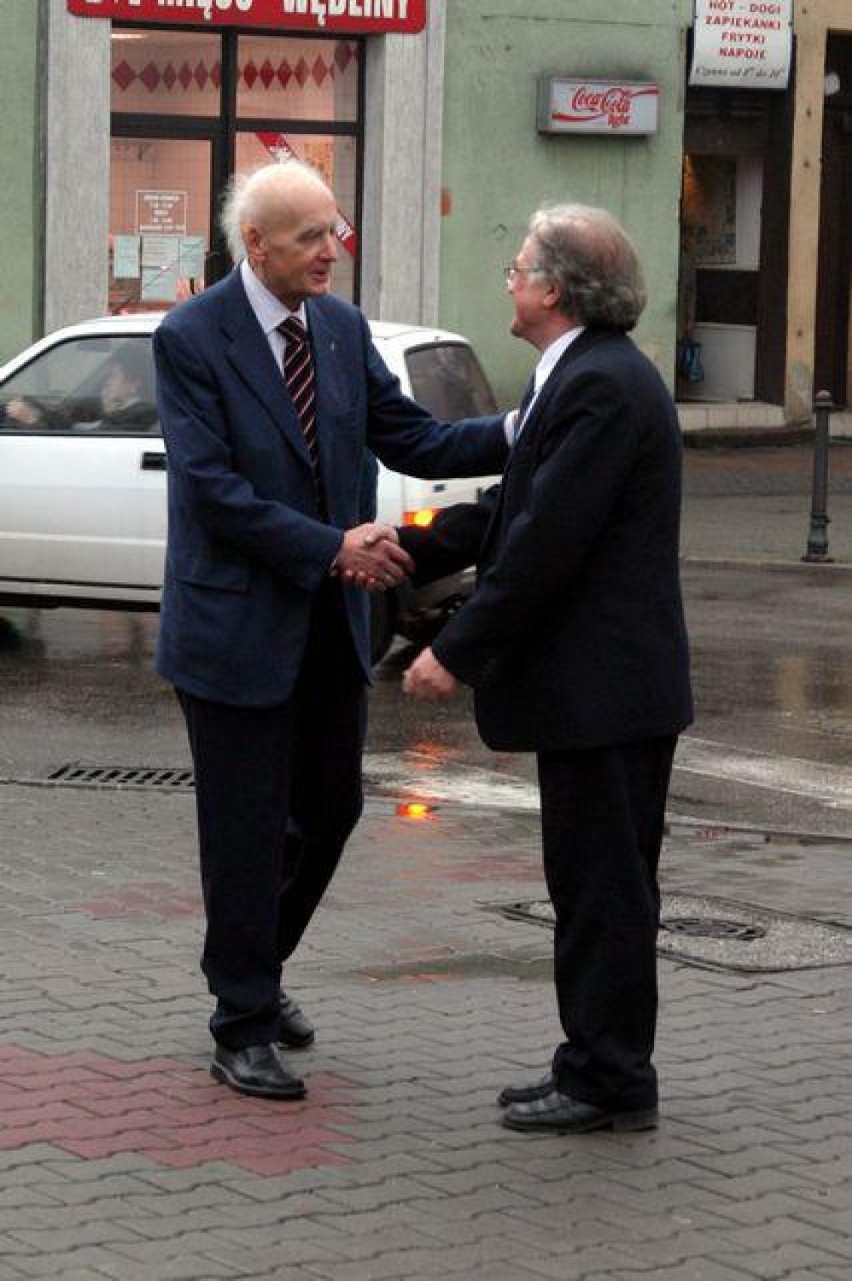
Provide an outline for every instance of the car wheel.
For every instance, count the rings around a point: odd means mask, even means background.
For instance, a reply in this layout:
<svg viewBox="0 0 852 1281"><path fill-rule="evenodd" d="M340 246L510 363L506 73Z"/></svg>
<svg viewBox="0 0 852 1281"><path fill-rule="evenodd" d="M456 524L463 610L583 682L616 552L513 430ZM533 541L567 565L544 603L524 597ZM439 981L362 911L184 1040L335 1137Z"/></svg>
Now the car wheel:
<svg viewBox="0 0 852 1281"><path fill-rule="evenodd" d="M370 597L370 653L372 665L377 665L388 652L395 632L395 617L396 613L394 593L373 592Z"/></svg>

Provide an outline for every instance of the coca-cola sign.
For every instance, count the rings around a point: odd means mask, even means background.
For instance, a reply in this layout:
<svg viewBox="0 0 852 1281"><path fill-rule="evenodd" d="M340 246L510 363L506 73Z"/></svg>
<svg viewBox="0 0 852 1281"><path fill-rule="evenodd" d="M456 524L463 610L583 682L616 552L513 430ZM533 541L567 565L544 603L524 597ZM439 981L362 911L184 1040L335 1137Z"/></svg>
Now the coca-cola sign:
<svg viewBox="0 0 852 1281"><path fill-rule="evenodd" d="M542 133L584 133L618 135L647 135L656 133L658 125L660 86L647 82L593 80L546 76L539 81L538 129Z"/></svg>

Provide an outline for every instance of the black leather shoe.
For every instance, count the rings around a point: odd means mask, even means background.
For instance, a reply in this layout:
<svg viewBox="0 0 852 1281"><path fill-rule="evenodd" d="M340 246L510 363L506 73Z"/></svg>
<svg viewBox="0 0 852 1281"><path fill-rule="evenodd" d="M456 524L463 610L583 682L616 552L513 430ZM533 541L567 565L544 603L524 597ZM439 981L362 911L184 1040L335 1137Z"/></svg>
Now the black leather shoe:
<svg viewBox="0 0 852 1281"><path fill-rule="evenodd" d="M522 1132L583 1133L599 1130L611 1130L615 1132L643 1131L656 1128L658 1121L657 1107L633 1110L619 1110L602 1108L574 1098L553 1087L548 1093L526 1102L518 1102L508 1107L502 1118L503 1126Z"/></svg>
<svg viewBox="0 0 852 1281"><path fill-rule="evenodd" d="M545 1096L555 1089L556 1083L551 1072L536 1082L525 1085L507 1086L501 1091L497 1099L499 1106L504 1107L518 1103L526 1103Z"/></svg>
<svg viewBox="0 0 852 1281"><path fill-rule="evenodd" d="M313 1043L315 1038L315 1030L296 1002L283 991L280 997L280 1020L278 1041L294 1049L305 1048Z"/></svg>
<svg viewBox="0 0 852 1281"><path fill-rule="evenodd" d="M211 1077L241 1094L274 1099L302 1099L307 1092L303 1081L286 1070L274 1045L260 1045L232 1051L220 1045L216 1049L210 1069Z"/></svg>

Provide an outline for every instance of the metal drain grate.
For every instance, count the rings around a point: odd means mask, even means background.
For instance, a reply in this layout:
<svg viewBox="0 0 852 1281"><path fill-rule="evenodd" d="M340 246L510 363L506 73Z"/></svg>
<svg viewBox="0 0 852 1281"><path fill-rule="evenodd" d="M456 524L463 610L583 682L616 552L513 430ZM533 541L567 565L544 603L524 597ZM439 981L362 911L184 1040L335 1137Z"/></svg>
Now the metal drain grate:
<svg viewBox="0 0 852 1281"><path fill-rule="evenodd" d="M48 781L60 785L140 789L163 792L194 790L193 770L186 768L168 768L144 766L97 765L72 762L58 768L48 775Z"/></svg>
<svg viewBox="0 0 852 1281"><path fill-rule="evenodd" d="M661 919L660 928L668 932L697 938L722 939L733 941L750 941L766 937L767 930L753 923L720 918L682 917L672 917Z"/></svg>
<svg viewBox="0 0 852 1281"><path fill-rule="evenodd" d="M746 973L768 973L852 964L852 930L839 922L813 919L712 896L663 895L661 927L656 948L661 956L698 967ZM552 929L555 925L552 904L546 899L520 902L480 904L485 908L510 919L526 921Z"/></svg>

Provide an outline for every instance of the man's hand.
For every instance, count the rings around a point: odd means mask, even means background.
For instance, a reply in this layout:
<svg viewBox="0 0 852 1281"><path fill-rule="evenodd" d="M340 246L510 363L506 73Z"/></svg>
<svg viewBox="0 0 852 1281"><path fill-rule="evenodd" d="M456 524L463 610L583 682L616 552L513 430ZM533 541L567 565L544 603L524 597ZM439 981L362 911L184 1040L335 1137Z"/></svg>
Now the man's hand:
<svg viewBox="0 0 852 1281"><path fill-rule="evenodd" d="M416 660L406 671L403 678L403 692L417 699L427 701L446 701L455 694L458 686L457 679L435 657L431 648L424 649Z"/></svg>
<svg viewBox="0 0 852 1281"><path fill-rule="evenodd" d="M39 426L43 420L43 415L35 405L23 398L17 397L9 401L5 407L6 417L24 426Z"/></svg>
<svg viewBox="0 0 852 1281"><path fill-rule="evenodd" d="M414 571L414 563L409 555L399 545L396 529L389 525L376 522L359 526L345 532L334 571L347 582L355 583L369 591L384 591L397 585Z"/></svg>

